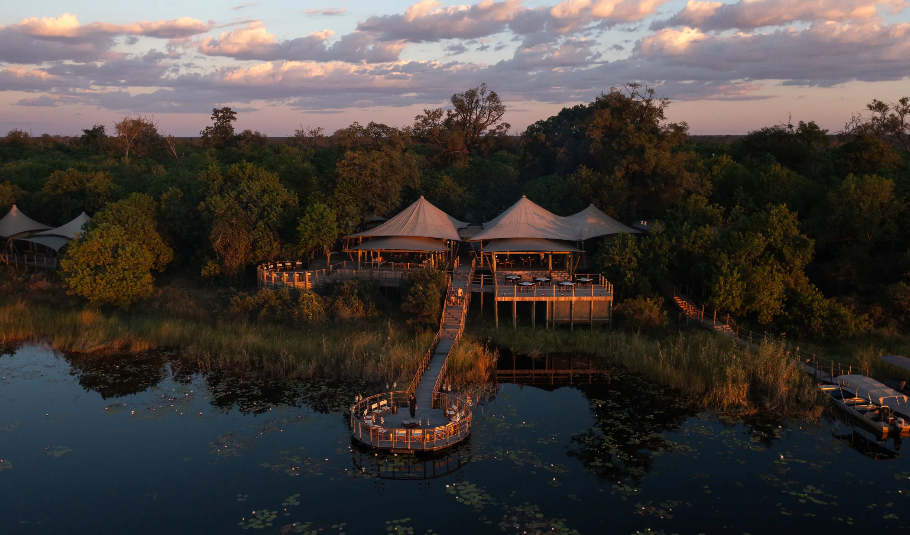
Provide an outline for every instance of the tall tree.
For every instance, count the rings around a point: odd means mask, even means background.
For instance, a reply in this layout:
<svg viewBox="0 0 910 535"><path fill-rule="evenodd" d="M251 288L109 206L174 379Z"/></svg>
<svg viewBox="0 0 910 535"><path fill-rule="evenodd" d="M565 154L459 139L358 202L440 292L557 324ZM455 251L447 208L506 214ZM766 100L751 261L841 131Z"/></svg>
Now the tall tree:
<svg viewBox="0 0 910 535"><path fill-rule="evenodd" d="M124 162L129 163L131 154L136 155L143 155L158 139L157 124L152 117L138 115L137 118L126 116L114 125L115 136L114 140L117 147L123 154Z"/></svg>
<svg viewBox="0 0 910 535"><path fill-rule="evenodd" d="M300 254L311 259L315 250L320 250L326 255L328 264L330 265L330 256L332 247L340 235L335 214L328 205L321 203L314 203L308 207L298 226L298 232L300 236L299 245Z"/></svg>
<svg viewBox="0 0 910 535"><path fill-rule="evenodd" d="M211 117L213 121L213 125L205 127L200 133L204 145L219 148L223 148L234 143L234 123L237 119L237 114L229 107L213 108Z"/></svg>
<svg viewBox="0 0 910 535"><path fill-rule="evenodd" d="M250 163L244 162L231 166L224 174L217 165L202 173L199 178L206 185L205 198L199 207L210 223L210 244L218 260L217 269L211 263L207 268L207 273L226 275L232 283L242 269L252 263L272 258L279 253L280 242L277 232L282 217L287 209L297 205L297 196L281 185L278 176Z"/></svg>
<svg viewBox="0 0 910 535"><path fill-rule="evenodd" d="M107 173L102 171L94 172L86 172L71 168L64 171L54 171L45 183L42 189L42 193L50 209L57 212L57 216L67 221L82 212L94 212L101 208L112 194L115 187L111 176Z"/></svg>
<svg viewBox="0 0 910 535"><path fill-rule="evenodd" d="M94 217L93 224L107 224L119 226L128 232L129 238L149 254L152 261L152 267L158 271L163 271L166 266L173 258L173 251L164 241L158 231L156 217L157 205L153 199L144 193L134 193L127 198L108 205Z"/></svg>

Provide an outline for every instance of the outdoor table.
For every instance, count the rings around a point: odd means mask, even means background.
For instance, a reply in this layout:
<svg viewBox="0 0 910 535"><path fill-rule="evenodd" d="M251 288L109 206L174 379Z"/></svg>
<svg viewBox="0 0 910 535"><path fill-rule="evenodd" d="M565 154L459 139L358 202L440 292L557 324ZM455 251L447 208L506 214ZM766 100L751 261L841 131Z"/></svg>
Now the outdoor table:
<svg viewBox="0 0 910 535"><path fill-rule="evenodd" d="M414 419L406 419L402 421L402 426L405 428L409 429L418 428L419 424L418 420Z"/></svg>
<svg viewBox="0 0 910 535"><path fill-rule="evenodd" d="M528 288L533 287L535 283L531 282L519 282L518 285L523 287L524 288Z"/></svg>
<svg viewBox="0 0 910 535"><path fill-rule="evenodd" d="M567 290L575 286L575 282L564 281L559 283L559 285L563 291Z"/></svg>
<svg viewBox="0 0 910 535"><path fill-rule="evenodd" d="M548 283L550 279L545 277L534 277L533 281L539 284L544 284Z"/></svg>
<svg viewBox="0 0 910 535"><path fill-rule="evenodd" d="M517 275L509 275L505 277L505 280L510 282L510 283L514 284L521 279L521 277Z"/></svg>
<svg viewBox="0 0 910 535"><path fill-rule="evenodd" d="M576 281L577 282L581 284L588 284L592 282L592 280L593 279L581 277L583 278L577 278Z"/></svg>

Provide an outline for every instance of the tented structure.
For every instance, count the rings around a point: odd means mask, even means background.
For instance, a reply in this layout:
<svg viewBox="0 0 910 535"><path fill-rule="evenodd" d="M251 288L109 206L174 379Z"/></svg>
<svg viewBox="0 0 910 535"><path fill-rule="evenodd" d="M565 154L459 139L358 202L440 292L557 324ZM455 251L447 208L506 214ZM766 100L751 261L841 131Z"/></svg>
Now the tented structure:
<svg viewBox="0 0 910 535"><path fill-rule="evenodd" d="M557 216L522 196L520 200L496 218L484 224L484 230L470 238L475 241L516 238L531 238L575 241L577 233L566 218Z"/></svg>
<svg viewBox="0 0 910 535"><path fill-rule="evenodd" d="M564 242L535 238L509 238L491 241L489 245L484 248L484 252L491 253L528 254L535 253L581 253L582 250Z"/></svg>
<svg viewBox="0 0 910 535"><path fill-rule="evenodd" d="M582 241L597 237L614 234L623 233L640 233L640 231L627 226L620 223L597 208L592 204L580 212L565 218L574 230L576 241Z"/></svg>
<svg viewBox="0 0 910 535"><path fill-rule="evenodd" d="M92 219L83 212L81 214L69 222L59 227L30 234L20 239L25 241L42 245L58 251L71 240L81 235L85 224Z"/></svg>
<svg viewBox="0 0 910 535"><path fill-rule="evenodd" d="M18 210L17 206L13 205L11 209L0 221L0 237L7 238L15 238L20 236L24 236L34 232L46 230L52 227L39 223L33 220Z"/></svg>
<svg viewBox="0 0 910 535"><path fill-rule="evenodd" d="M405 236L428 237L456 241L460 240L457 230L468 225L449 216L421 196L418 200L401 212L384 223L374 228L355 234L349 237Z"/></svg>
<svg viewBox="0 0 910 535"><path fill-rule="evenodd" d="M346 241L355 243L346 247L344 252L357 253L357 260L359 265L365 252L372 261L388 261L382 256L382 252L395 253L398 257L414 253L435 265L437 261L444 260L446 256L454 254L454 244L460 241L458 230L469 225L448 215L421 196L420 198L398 214L379 226L346 237Z"/></svg>

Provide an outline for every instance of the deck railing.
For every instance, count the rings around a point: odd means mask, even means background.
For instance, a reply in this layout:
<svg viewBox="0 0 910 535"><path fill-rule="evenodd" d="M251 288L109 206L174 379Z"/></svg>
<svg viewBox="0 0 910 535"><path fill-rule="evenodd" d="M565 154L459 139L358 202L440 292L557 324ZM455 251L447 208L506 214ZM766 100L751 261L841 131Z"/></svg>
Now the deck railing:
<svg viewBox="0 0 910 535"><path fill-rule="evenodd" d="M370 413L371 406L385 400L389 407L400 409L407 407L407 399L409 392L398 391L379 394L365 398L351 405L350 425L352 436L362 442L377 448L392 449L425 450L439 449L458 442L469 435L473 418L473 407L465 400L453 395L438 392L434 394L433 405L454 409L454 416L449 422L441 426L418 428L388 428L364 422L362 418L364 413Z"/></svg>
<svg viewBox="0 0 910 535"><path fill-rule="evenodd" d="M48 269L56 269L58 265L57 257L42 254L9 252L0 253L0 259L4 263L11 265L22 265L30 267L36 267Z"/></svg>
<svg viewBox="0 0 910 535"><path fill-rule="evenodd" d="M325 268L312 270L304 268L302 261L283 261L267 263L257 266L257 276L260 286L270 287L283 286L304 289L311 289L324 282L356 278L382 281L395 280L399 281L405 277L407 273L425 265L416 263L370 262L356 262L346 260L334 263Z"/></svg>

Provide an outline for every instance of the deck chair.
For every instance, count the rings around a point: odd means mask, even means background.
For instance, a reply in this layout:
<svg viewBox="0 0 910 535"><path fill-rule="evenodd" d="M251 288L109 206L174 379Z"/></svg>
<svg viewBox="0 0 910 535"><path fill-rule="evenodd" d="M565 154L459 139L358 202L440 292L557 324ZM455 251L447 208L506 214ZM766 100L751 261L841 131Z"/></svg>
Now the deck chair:
<svg viewBox="0 0 910 535"><path fill-rule="evenodd" d="M379 407L379 411L384 414L389 411L388 402L385 400L381 400L378 405Z"/></svg>

